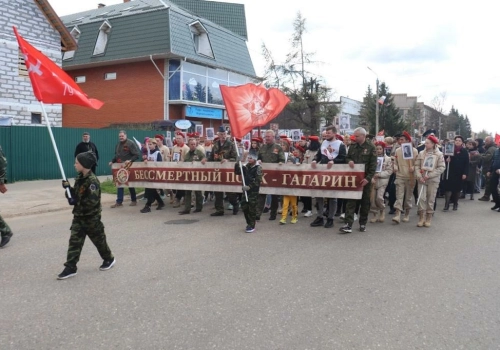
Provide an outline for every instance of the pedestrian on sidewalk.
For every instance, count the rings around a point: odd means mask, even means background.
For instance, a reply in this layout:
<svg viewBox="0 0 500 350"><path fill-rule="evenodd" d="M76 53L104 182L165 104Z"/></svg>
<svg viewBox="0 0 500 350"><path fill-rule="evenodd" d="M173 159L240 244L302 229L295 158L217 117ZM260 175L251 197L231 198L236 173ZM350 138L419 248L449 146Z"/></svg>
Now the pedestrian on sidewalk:
<svg viewBox="0 0 500 350"><path fill-rule="evenodd" d="M125 131L121 130L119 133L119 141L115 147L115 155L109 163L109 167L114 163L123 163L127 165L132 162L137 161L140 157L140 151L137 146L136 143L128 139ZM117 189L117 196L116 203L111 206L111 208L123 207L124 189L122 186ZM130 206L134 206L137 205L135 188L129 187L130 197L131 195L131 201Z"/></svg>
<svg viewBox="0 0 500 350"><path fill-rule="evenodd" d="M0 248L3 248L10 240L13 235L12 231L8 225L0 215L0 233L1 235ZM1 146L0 147L0 192L3 193L8 192L4 182L6 175L6 169L7 161L3 153Z"/></svg>
<svg viewBox="0 0 500 350"><path fill-rule="evenodd" d="M64 190L69 189L72 197L68 199L69 204L74 206L72 213L74 217L72 223L67 258L64 270L57 276L60 280L75 276L77 272L77 266L86 237L88 236L97 249L103 261L100 270L103 271L110 269L115 263L115 259L107 243L103 224L101 220L101 194L100 183L97 177L92 173L91 168L96 162L95 154L91 152L86 152L78 155L75 160L75 168L78 173L73 188L66 179L62 183Z"/></svg>

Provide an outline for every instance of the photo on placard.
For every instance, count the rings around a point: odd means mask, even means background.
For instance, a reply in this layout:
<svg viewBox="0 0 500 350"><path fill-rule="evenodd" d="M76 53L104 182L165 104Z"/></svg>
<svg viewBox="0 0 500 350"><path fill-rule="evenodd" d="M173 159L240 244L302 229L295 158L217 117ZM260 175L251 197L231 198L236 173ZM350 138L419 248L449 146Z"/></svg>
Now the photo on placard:
<svg viewBox="0 0 500 350"><path fill-rule="evenodd" d="M403 159L412 159L414 158L413 153L413 147L411 143L404 143L400 146L402 147Z"/></svg>
<svg viewBox="0 0 500 350"><path fill-rule="evenodd" d="M382 171L384 162L384 157L377 157L377 166L375 172L377 172L378 173Z"/></svg>
<svg viewBox="0 0 500 350"><path fill-rule="evenodd" d="M345 130L349 130L350 128L350 116L348 115L341 115L339 121L339 128L341 132L345 132Z"/></svg>
<svg viewBox="0 0 500 350"><path fill-rule="evenodd" d="M449 142L444 145L444 155L447 156L453 156L454 154L454 142Z"/></svg>
<svg viewBox="0 0 500 350"><path fill-rule="evenodd" d="M436 160L436 156L432 155L429 155L425 157L423 164L422 169L426 171L433 171L434 169L435 164Z"/></svg>
<svg viewBox="0 0 500 350"><path fill-rule="evenodd" d="M206 128L206 136L207 140L213 140L214 138L214 128Z"/></svg>
<svg viewBox="0 0 500 350"><path fill-rule="evenodd" d="M180 160L180 153L178 152L174 152L176 153L173 153L172 161L177 162L181 161Z"/></svg>
<svg viewBox="0 0 500 350"><path fill-rule="evenodd" d="M197 124L195 130L195 132L199 134L199 136L203 136L203 125L201 124Z"/></svg>
<svg viewBox="0 0 500 350"><path fill-rule="evenodd" d="M292 129L291 131L291 135L292 141L296 142L300 141L301 137L301 134L300 129Z"/></svg>
<svg viewBox="0 0 500 350"><path fill-rule="evenodd" d="M449 140L453 140L455 137L455 132L453 131L448 131L447 133L447 137Z"/></svg>

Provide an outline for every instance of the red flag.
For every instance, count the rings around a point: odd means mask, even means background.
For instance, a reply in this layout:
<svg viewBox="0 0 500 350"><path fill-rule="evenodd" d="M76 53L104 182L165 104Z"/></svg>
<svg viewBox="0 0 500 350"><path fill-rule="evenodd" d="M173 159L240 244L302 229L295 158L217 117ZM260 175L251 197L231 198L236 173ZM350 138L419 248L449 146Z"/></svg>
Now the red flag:
<svg viewBox="0 0 500 350"><path fill-rule="evenodd" d="M249 132L256 127L265 125L280 113L290 100L283 92L275 88L267 89L261 85L256 85L249 83L241 86L232 87L221 85L220 89L226 108L231 128L231 132L232 136L242 138Z"/></svg>
<svg viewBox="0 0 500 350"><path fill-rule="evenodd" d="M377 136L384 136L385 132L385 130L383 129L377 133Z"/></svg>
<svg viewBox="0 0 500 350"><path fill-rule="evenodd" d="M496 133L495 136L495 144L497 144L497 146L500 142L500 135Z"/></svg>
<svg viewBox="0 0 500 350"><path fill-rule="evenodd" d="M100 109L104 103L95 99L89 99L85 93L80 88L64 71L51 60L27 42L18 34L17 29L13 27L16 36L21 50L23 54L35 96L41 102L52 104L75 104L96 109Z"/></svg>

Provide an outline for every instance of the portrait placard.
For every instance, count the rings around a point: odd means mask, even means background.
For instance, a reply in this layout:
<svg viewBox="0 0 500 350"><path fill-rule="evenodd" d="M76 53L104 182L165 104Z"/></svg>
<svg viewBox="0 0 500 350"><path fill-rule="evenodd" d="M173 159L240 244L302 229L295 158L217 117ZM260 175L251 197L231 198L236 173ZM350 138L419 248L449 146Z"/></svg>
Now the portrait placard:
<svg viewBox="0 0 500 350"><path fill-rule="evenodd" d="M292 141L296 142L300 141L301 137L301 134L300 129L294 129L292 130L291 131L291 135Z"/></svg>
<svg viewBox="0 0 500 350"><path fill-rule="evenodd" d="M444 155L447 156L453 156L454 154L454 144L453 142L449 142L444 145Z"/></svg>
<svg viewBox="0 0 500 350"><path fill-rule="evenodd" d="M423 164L422 169L426 171L433 171L434 169L435 164L436 160L436 156L434 155L429 155L425 157Z"/></svg>
<svg viewBox="0 0 500 350"><path fill-rule="evenodd" d="M201 124L197 124L195 129L196 133L200 134L199 135L199 136L203 136L203 125Z"/></svg>
<svg viewBox="0 0 500 350"><path fill-rule="evenodd" d="M411 143L403 143L401 146L402 149L403 159L408 159L410 160L414 158L413 151L413 147Z"/></svg>
<svg viewBox="0 0 500 350"><path fill-rule="evenodd" d="M375 171L376 173L380 173L381 172L383 168L384 160L386 158L382 157L377 157L377 166Z"/></svg>
<svg viewBox="0 0 500 350"><path fill-rule="evenodd" d="M214 128L206 128L206 136L207 140L213 140L214 138Z"/></svg>

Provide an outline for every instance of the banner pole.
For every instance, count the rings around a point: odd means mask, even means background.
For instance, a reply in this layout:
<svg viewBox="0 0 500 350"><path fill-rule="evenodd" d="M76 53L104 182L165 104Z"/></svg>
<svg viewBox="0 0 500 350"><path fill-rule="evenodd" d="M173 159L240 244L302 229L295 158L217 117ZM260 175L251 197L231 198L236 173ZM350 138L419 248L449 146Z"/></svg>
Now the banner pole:
<svg viewBox="0 0 500 350"><path fill-rule="evenodd" d="M51 129L49 119L44 106L43 102L40 101L40 103L44 117L45 121L54 150L58 163L58 164L62 177L63 180L67 180L58 151L56 143ZM69 188L65 189L69 198L71 198L71 194Z"/></svg>
<svg viewBox="0 0 500 350"><path fill-rule="evenodd" d="M246 186L245 181L243 169L242 164L240 158L240 156L235 137L233 137L233 141L236 151L238 157L238 161L241 173L242 180L243 186ZM248 198L247 191L244 191L246 200L248 203Z"/></svg>
<svg viewBox="0 0 500 350"><path fill-rule="evenodd" d="M421 187L419 195L417 200L416 207L417 205L417 209L418 211L418 206L422 193L424 186L427 186L427 184L422 184L422 187ZM427 176L428 172L429 171L426 171L425 176Z"/></svg>

